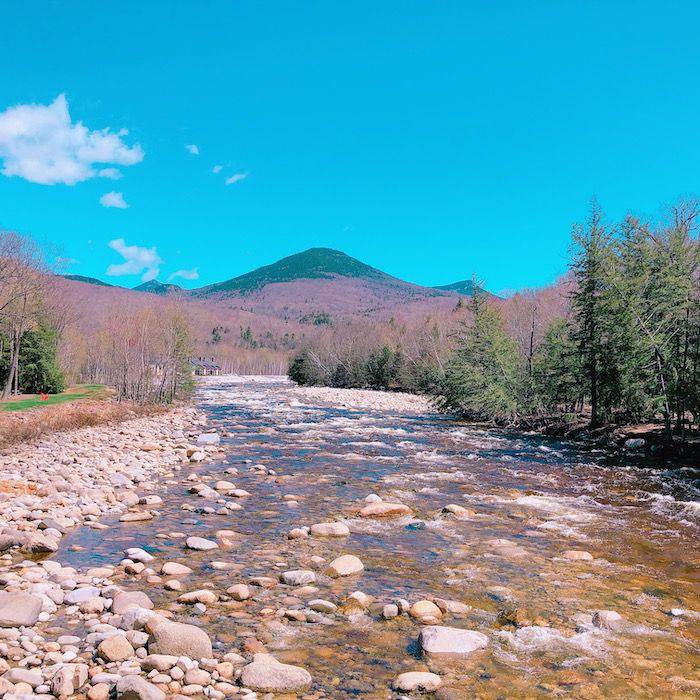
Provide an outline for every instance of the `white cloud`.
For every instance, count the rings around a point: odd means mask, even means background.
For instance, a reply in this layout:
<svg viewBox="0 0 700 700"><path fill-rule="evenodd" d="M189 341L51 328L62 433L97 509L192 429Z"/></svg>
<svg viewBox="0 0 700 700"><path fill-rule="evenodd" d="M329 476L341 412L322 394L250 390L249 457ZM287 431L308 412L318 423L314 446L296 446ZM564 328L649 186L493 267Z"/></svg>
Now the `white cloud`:
<svg viewBox="0 0 700 700"><path fill-rule="evenodd" d="M247 178L248 174L247 172L245 173L235 173L234 175L230 176L225 179L225 185L231 185L237 183Z"/></svg>
<svg viewBox="0 0 700 700"><path fill-rule="evenodd" d="M177 271L173 273L168 277L169 281L177 278L181 278L187 280L195 280L199 279L199 275L198 268L196 267L191 269L182 269Z"/></svg>
<svg viewBox="0 0 700 700"><path fill-rule="evenodd" d="M216 174L220 173L223 168L223 166L221 165L216 165L212 168L212 172L215 174Z"/></svg>
<svg viewBox="0 0 700 700"><path fill-rule="evenodd" d="M125 209L129 206L125 201L121 192L112 191L105 194L100 198L100 203L103 207Z"/></svg>
<svg viewBox="0 0 700 700"><path fill-rule="evenodd" d="M72 122L65 95L61 94L49 105L28 104L11 107L0 113L0 157L3 161L2 174L9 177L18 176L34 183L50 185L60 183L71 185L95 177L98 173L93 166L101 163L125 166L133 165L143 160L144 154L139 145L129 146L121 139L129 133L125 130L114 133L107 129L91 131L80 122Z"/></svg>
<svg viewBox="0 0 700 700"><path fill-rule="evenodd" d="M184 147L190 152L188 153L190 153L194 155L199 155L200 153L198 146L194 144L189 144Z"/></svg>
<svg viewBox="0 0 700 700"><path fill-rule="evenodd" d="M115 180L121 179L122 175L121 171L116 168L105 168L98 171L98 176L103 178Z"/></svg>
<svg viewBox="0 0 700 700"><path fill-rule="evenodd" d="M142 282L150 281L156 278L163 263L155 247L148 248L135 245L129 246L125 244L124 238L109 241L109 247L114 250L125 259L123 263L109 265L105 274L112 276L134 275L143 273L141 277Z"/></svg>

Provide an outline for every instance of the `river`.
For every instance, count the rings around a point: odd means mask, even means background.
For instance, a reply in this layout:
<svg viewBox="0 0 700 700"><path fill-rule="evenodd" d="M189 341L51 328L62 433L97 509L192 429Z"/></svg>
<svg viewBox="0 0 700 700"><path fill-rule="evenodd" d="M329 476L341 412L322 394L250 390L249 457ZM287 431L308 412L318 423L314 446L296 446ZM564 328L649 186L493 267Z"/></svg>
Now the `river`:
<svg viewBox="0 0 700 700"><path fill-rule="evenodd" d="M232 383L224 380L203 385L197 400L224 437L225 459L193 469L208 484L227 478L251 495L235 500L243 508L219 515L220 505L191 494L186 470L162 482L160 516L149 522L127 523L106 519L109 530L82 529L66 536L56 558L79 567L118 562L127 546L144 546L161 558L195 567L186 588L210 587L221 595L230 585L299 568L317 571L316 591L285 586L255 587L252 599L209 607L202 616L175 602L177 595L155 584L148 592L158 606L175 610L178 619L205 627L219 650L238 650L255 638L280 660L306 667L313 675L316 698L399 698L390 685L399 672L430 669L442 676L444 698L567 697L700 697L700 481L699 469L644 468L567 442L474 428L433 414L419 415L328 405L310 400L289 384L277 381ZM480 631L488 637L488 647L461 661L437 662L423 660L416 645L421 624L408 615L382 620L381 607L398 599L413 601L436 598L460 603L442 616L441 625ZM357 517L369 494L410 506L414 515L380 519ZM215 553L184 550L183 535L213 536L218 530L232 530L233 547ZM287 539L291 529L341 519L350 529L349 537ZM341 554L357 554L366 569L359 575L333 580L322 575L327 562ZM309 599L323 598L340 606L335 613L304 617ZM597 610L615 610L622 618L608 629L591 622ZM358 589L374 599L369 608L348 603L347 595ZM460 519L442 509L450 503L468 509ZM300 611L299 620L284 618L280 610ZM591 558L569 559L570 552L590 552ZM212 567L212 559L229 563L225 570Z"/></svg>

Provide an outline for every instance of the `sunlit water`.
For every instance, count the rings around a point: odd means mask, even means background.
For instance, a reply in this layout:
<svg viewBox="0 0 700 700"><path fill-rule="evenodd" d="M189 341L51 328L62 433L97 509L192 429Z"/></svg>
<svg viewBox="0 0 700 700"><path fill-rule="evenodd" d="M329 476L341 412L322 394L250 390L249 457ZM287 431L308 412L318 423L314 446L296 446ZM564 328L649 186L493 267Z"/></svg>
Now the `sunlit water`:
<svg viewBox="0 0 700 700"><path fill-rule="evenodd" d="M84 530L67 537L57 558L79 566L118 562L125 547L146 545L161 560L179 560L197 571L185 580L185 590L210 587L222 594L231 584L291 569L315 567L310 558L357 554L366 566L362 575L336 581L318 574L318 592L296 599L291 587L256 588L252 601L214 605L201 617L190 617L192 608L174 603L178 595L156 585L147 590L158 606L173 608L178 619L204 626L220 650L239 650L245 639L257 637L282 661L304 665L314 676L314 691L327 698L396 698L389 685L399 672L435 669L458 697L700 697L699 649L700 639L700 471L689 468L676 472L632 466L569 443L481 430L435 416L413 417L304 404L291 386L283 383L211 384L200 392L200 402L214 426L227 433L225 461L194 468L210 484L224 477L252 494L239 501L244 509L225 515L187 512L181 505L221 507L188 493L187 468L162 485L160 516L151 522L117 523L105 531ZM466 661L430 665L420 658L416 642L420 626L406 615L386 622L380 616L381 605L402 597L412 601L434 596L466 603L473 608L460 616L446 614L442 624L478 630L489 636L489 647ZM261 609L305 608L304 600L324 598L340 604L356 589L373 596L377 604L363 615L330 615L326 624L289 621L260 613ZM175 532L211 537L222 528L242 534L235 548L206 554L187 551L180 536L155 537ZM358 519L357 512L370 492L411 506L415 517L379 520ZM352 532L349 538L287 540L290 528L343 518ZM576 621L576 614L613 609L624 617L622 628L609 632ZM497 622L499 608L515 606L532 625L517 628ZM469 520L458 520L440 511L452 502L476 511ZM594 561L568 561L560 557L567 550L587 550ZM213 559L235 563L233 571L215 571L208 565ZM511 589L513 603L499 602L495 585ZM493 539L508 539L516 548L494 549ZM268 477L250 468L258 463L277 472ZM123 585L143 589L146 583L126 577ZM298 506L287 505L284 495L298 495ZM237 476L223 474L232 465L240 469Z"/></svg>

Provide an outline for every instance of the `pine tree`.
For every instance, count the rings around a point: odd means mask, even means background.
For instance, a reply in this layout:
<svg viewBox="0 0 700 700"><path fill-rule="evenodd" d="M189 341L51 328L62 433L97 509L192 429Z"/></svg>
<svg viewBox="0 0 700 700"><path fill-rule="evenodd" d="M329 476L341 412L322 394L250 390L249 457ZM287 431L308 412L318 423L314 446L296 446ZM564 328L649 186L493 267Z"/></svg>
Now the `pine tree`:
<svg viewBox="0 0 700 700"><path fill-rule="evenodd" d="M611 380L602 369L605 357L605 295L607 288L606 278L610 252L610 241L609 234L603 222L602 213L594 200L591 207L591 212L585 227L575 226L573 234L575 249L572 269L576 283L576 288L571 297L571 305L574 318L574 338L581 356L583 372L586 380L590 398L591 414L590 423L592 428L598 426L601 419L601 407L599 402L601 394L601 377Z"/></svg>
<svg viewBox="0 0 700 700"><path fill-rule="evenodd" d="M453 413L467 419L506 423L516 421L519 411L520 368L517 345L505 330L500 312L494 305L488 303L482 293L476 293L471 300L471 323L467 326L453 355L447 366L444 378L437 389L436 404L441 411Z"/></svg>
<svg viewBox="0 0 700 700"><path fill-rule="evenodd" d="M65 380L57 361L58 333L44 322L40 321L34 329L26 331L22 337L19 356L19 386L25 393L38 393L42 392L52 394L59 393L65 389Z"/></svg>

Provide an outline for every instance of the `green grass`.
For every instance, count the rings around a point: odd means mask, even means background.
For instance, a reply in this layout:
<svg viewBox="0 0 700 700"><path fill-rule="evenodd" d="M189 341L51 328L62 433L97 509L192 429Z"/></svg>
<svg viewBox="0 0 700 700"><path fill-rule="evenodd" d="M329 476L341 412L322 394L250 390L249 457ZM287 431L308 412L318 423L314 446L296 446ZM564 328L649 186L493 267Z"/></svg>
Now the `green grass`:
<svg viewBox="0 0 700 700"><path fill-rule="evenodd" d="M56 404L88 398L97 398L104 389L104 385L90 384L79 385L59 394L49 395L47 399L42 401L39 395L32 396L19 399L15 398L0 403L0 411L20 411L30 409L35 407Z"/></svg>

